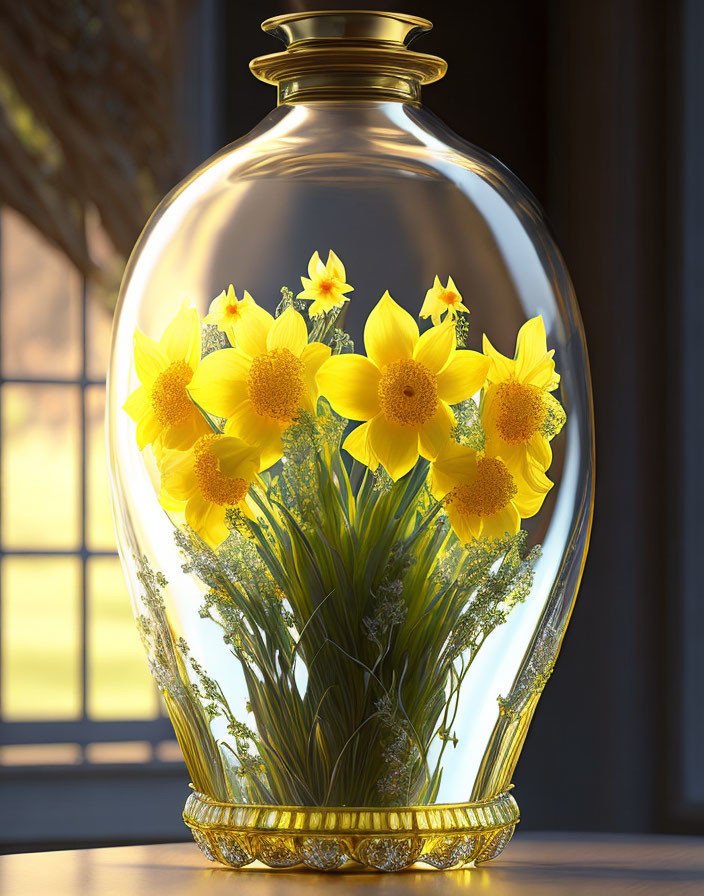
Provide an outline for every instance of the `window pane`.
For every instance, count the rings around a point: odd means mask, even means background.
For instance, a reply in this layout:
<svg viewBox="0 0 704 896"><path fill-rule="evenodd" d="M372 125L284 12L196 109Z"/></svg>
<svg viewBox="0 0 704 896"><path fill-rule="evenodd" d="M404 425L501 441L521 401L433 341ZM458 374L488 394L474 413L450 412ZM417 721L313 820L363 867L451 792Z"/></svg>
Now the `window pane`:
<svg viewBox="0 0 704 896"><path fill-rule="evenodd" d="M110 503L106 454L104 417L105 411L105 389L101 385L86 389L87 451L87 537L89 548L96 550L115 549L115 541Z"/></svg>
<svg viewBox="0 0 704 896"><path fill-rule="evenodd" d="M86 308L87 318L87 343L86 347L87 369L87 374L90 379L104 379L107 372L113 315L113 309L109 304L109 296L98 292L99 287L90 286Z"/></svg>
<svg viewBox="0 0 704 896"><path fill-rule="evenodd" d="M52 744L9 745L0 747L0 766L20 766L35 765L39 766L72 765L81 763L83 758L83 751L79 744L60 743Z"/></svg>
<svg viewBox="0 0 704 896"><path fill-rule="evenodd" d="M80 540L80 389L73 386L40 386L4 385L2 393L2 536L4 547L39 548L76 548Z"/></svg>
<svg viewBox="0 0 704 896"><path fill-rule="evenodd" d="M2 692L3 716L4 720L78 718L81 713L81 585L80 562L77 558L25 557L5 557L2 566Z"/></svg>
<svg viewBox="0 0 704 896"><path fill-rule="evenodd" d="M89 559L88 576L88 680L88 714L95 719L132 719L155 718L158 713L157 694L150 675L131 610L129 598L118 558L107 557Z"/></svg>
<svg viewBox="0 0 704 896"><path fill-rule="evenodd" d="M13 211L3 208L0 212L0 263L2 299L2 370L4 377L77 377L81 368L81 278L66 257L47 243L36 230Z"/></svg>
<svg viewBox="0 0 704 896"><path fill-rule="evenodd" d="M150 762L153 757L153 750L151 744L143 741L137 742L98 742L87 745L85 752L86 761L97 764L144 763Z"/></svg>

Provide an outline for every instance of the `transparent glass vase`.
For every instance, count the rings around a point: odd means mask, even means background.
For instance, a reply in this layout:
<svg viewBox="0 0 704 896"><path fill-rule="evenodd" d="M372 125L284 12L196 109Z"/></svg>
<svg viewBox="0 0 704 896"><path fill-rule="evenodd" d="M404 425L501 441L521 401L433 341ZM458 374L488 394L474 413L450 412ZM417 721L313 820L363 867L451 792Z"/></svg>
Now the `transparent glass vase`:
<svg viewBox="0 0 704 896"><path fill-rule="evenodd" d="M252 73L278 87L279 105L255 129L208 160L164 199L145 228L126 269L116 316L108 390L109 457L119 549L150 667L164 698L193 783L183 817L206 856L236 868L258 860L271 867L333 869L354 861L372 869L397 870L419 861L439 869L487 861L504 849L519 817L510 782L537 702L553 667L578 589L588 543L593 503L593 421L588 363L582 326L569 276L534 198L504 166L451 132L420 104L420 86L444 75L443 60L408 50L410 40L431 27L427 21L397 13L308 12L271 19L262 26L286 42L285 51L253 60Z"/></svg>

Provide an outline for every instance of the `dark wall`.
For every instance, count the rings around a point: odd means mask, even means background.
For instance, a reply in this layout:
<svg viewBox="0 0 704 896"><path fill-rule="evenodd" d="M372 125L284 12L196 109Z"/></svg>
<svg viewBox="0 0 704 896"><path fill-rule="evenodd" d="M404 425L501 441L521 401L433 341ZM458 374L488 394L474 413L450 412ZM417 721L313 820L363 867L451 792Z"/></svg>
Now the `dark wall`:
<svg viewBox="0 0 704 896"><path fill-rule="evenodd" d="M447 58L450 72L442 82L425 89L425 103L461 135L496 155L526 182L547 211L572 274L585 322L593 372L597 434L597 498L592 545L580 595L557 668L536 713L515 781L525 829L667 830L667 715L672 687L665 647L672 611L665 598L670 545L664 522L668 495L664 409L670 328L677 312L671 285L671 220L677 199L672 174L677 159L677 3L624 0L473 0L463 5L438 2L384 3L387 8L428 16L437 27L416 46ZM315 3L226 4L223 142L239 136L256 123L275 103L274 89L256 82L246 69L245 58L277 50L278 43L258 30L262 17L314 7Z"/></svg>

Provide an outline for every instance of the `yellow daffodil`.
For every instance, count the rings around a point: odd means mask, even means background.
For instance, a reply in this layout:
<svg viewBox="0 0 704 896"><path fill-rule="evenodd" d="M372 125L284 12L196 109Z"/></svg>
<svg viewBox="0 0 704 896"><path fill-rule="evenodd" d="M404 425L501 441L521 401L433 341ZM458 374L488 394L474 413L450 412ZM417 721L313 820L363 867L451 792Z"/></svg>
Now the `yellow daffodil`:
<svg viewBox="0 0 704 896"><path fill-rule="evenodd" d="M212 433L202 436L188 451L165 451L160 461L161 481L160 500L167 510L184 512L186 523L213 547L217 547L229 534L225 521L227 508L238 507L251 516L245 502L250 486L259 468L259 451L240 439Z"/></svg>
<svg viewBox="0 0 704 896"><path fill-rule="evenodd" d="M456 349L455 326L448 321L420 335L416 321L386 293L369 315L364 332L366 355L348 354L334 355L321 367L317 379L320 390L339 414L350 419L366 421L347 437L343 446L353 457L373 469L380 463L394 480L406 474L418 460L419 455L432 460L449 439L454 417L450 406L473 396L484 384L489 360L477 352Z"/></svg>
<svg viewBox="0 0 704 896"><path fill-rule="evenodd" d="M190 398L187 389L201 358L201 339L198 312L185 302L157 343L137 330L135 334L135 368L141 384L127 399L123 407L137 424L137 440L140 450L152 442L156 448L187 449L202 435L211 429Z"/></svg>
<svg viewBox="0 0 704 896"><path fill-rule="evenodd" d="M420 314L421 318L431 317L433 325L437 327L440 323L442 315L447 311L447 320L454 320L459 312L469 313L469 309L463 304L462 297L455 285L452 277L448 277L447 286L443 287L439 278L436 274L432 288L427 291Z"/></svg>
<svg viewBox="0 0 704 896"><path fill-rule="evenodd" d="M345 294L353 291L353 287L346 283L346 275L344 266L336 254L330 249L326 265L322 262L317 251L311 257L308 267L308 278L301 276L301 282L304 288L296 298L313 302L308 310L311 317L326 313L350 300Z"/></svg>
<svg viewBox="0 0 704 896"><path fill-rule="evenodd" d="M196 403L211 414L226 418L225 434L238 437L259 448L261 453L261 469L266 469L282 457L281 433L297 419L300 410L315 412L318 394L315 378L320 366L330 355L330 348L322 343L308 343L307 327L302 315L289 307L279 318L267 317L245 318L237 329L237 348L217 350L205 356L189 386L189 392Z"/></svg>
<svg viewBox="0 0 704 896"><path fill-rule="evenodd" d="M249 292L245 290L242 300L237 298L234 288L231 283L226 292L222 291L212 302L204 322L216 325L218 329L225 333L233 347L236 343L236 334L239 324L251 316L262 316L269 314L257 304Z"/></svg>
<svg viewBox="0 0 704 896"><path fill-rule="evenodd" d="M543 472L537 471L531 483L512 473L501 458L481 453L450 440L432 464L430 471L430 487L434 496L443 501L451 524L459 539L464 543L481 536L494 538L518 533L522 519L536 515L552 485Z"/></svg>
<svg viewBox="0 0 704 896"><path fill-rule="evenodd" d="M488 453L502 457L510 469L529 481L534 470L547 471L552 461L552 453L549 441L560 431L565 419L565 413L558 401L549 393L559 386L559 375L555 372L554 351L547 351L545 327L541 315L527 321L518 332L515 359L510 359L498 352L484 335L484 352L491 362L487 376L489 384L485 391L482 409L482 422L486 435L486 449Z"/></svg>

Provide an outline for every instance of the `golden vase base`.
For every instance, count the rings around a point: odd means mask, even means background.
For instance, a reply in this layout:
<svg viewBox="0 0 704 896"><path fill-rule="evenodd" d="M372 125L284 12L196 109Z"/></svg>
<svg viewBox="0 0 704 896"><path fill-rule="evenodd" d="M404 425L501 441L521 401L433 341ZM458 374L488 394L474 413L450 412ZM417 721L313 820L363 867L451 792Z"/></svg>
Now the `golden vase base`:
<svg viewBox="0 0 704 896"><path fill-rule="evenodd" d="M399 871L419 861L440 870L487 862L497 857L509 842L519 818L518 806L508 791L488 801L418 807L372 808L289 807L239 804L218 802L194 791L188 798L183 816L201 850L208 859L237 869L257 861L271 868L290 868L300 864L316 870L335 870L354 863L376 871Z"/></svg>

